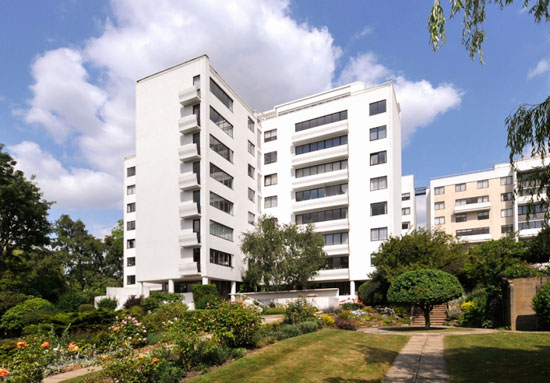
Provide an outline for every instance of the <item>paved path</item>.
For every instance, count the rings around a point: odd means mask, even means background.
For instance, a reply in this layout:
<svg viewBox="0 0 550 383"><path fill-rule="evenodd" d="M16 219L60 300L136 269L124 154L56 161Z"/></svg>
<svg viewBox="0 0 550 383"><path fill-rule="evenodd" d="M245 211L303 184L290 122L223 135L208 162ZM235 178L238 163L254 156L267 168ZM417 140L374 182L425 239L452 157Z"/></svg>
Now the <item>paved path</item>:
<svg viewBox="0 0 550 383"><path fill-rule="evenodd" d="M281 321L283 320L283 315L265 315L263 316L262 317L263 323L271 323Z"/></svg>
<svg viewBox="0 0 550 383"><path fill-rule="evenodd" d="M58 383L67 380L85 375L92 372L101 370L101 367L97 366L91 366L89 367L83 368L56 375L54 375L44 378L43 383Z"/></svg>

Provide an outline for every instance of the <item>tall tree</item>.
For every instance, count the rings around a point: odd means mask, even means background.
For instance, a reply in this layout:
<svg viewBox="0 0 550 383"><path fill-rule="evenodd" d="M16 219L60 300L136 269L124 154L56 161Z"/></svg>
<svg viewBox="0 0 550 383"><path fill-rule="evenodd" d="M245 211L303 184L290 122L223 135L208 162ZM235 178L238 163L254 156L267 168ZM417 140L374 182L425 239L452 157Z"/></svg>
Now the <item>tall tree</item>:
<svg viewBox="0 0 550 383"><path fill-rule="evenodd" d="M112 229L111 233L104 238L105 258L105 264L103 272L106 277L112 278L121 283L123 278L123 240L124 235L123 220L119 220L116 226Z"/></svg>
<svg viewBox="0 0 550 383"><path fill-rule="evenodd" d="M0 273L9 269L18 259L13 250L20 250L24 252L30 251L34 248L43 246L49 243L49 235L51 231L51 225L48 220L48 211L52 203L43 199L41 191L32 181L34 177L26 179L23 172L15 169L16 161L7 153L2 151L4 146L0 143Z"/></svg>

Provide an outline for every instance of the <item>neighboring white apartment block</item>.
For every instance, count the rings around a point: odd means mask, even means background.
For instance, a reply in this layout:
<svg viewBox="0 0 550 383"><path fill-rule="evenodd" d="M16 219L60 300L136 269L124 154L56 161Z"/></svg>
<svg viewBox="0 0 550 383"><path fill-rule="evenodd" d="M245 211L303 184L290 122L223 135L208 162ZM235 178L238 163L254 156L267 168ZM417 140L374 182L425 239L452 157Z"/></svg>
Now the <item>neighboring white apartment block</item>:
<svg viewBox="0 0 550 383"><path fill-rule="evenodd" d="M431 179L426 201L427 205L427 215L426 219L428 228L439 229L456 236L466 242L477 243L500 238L508 233L515 232L519 234L520 239L535 236L543 225L543 213L531 214L527 220L527 206L531 200L526 188L521 195L514 197L518 183L523 181L525 175L542 165L541 158L528 158L516 162L517 172L513 172L512 167L509 163L495 165L492 169Z"/></svg>
<svg viewBox="0 0 550 383"><path fill-rule="evenodd" d="M239 248L241 233L251 230L260 213L274 216L282 223L313 224L324 235L327 266L314 280L318 287L339 287L341 295L355 294L357 284L366 280L371 270L371 255L388 237L401 235L406 221L411 229L416 226L413 176L401 177L401 132L400 111L391 82L368 88L364 83L354 83L280 105L265 113L255 113L231 88L210 65L208 57L204 55L139 80L136 87L136 154L125 159L125 210L124 288L120 289L120 294L140 294L152 289L163 289L170 292L190 293L193 283L215 283L224 295L235 291L245 269L244 257Z"/></svg>

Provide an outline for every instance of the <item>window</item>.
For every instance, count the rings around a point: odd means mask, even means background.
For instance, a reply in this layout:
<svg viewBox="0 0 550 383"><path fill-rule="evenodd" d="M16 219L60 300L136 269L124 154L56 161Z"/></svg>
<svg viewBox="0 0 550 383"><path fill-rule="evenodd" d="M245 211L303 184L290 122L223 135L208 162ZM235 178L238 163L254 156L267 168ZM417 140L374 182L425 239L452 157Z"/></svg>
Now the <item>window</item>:
<svg viewBox="0 0 550 383"><path fill-rule="evenodd" d="M371 216L374 216L387 214L387 202L381 202L377 203L373 203L370 205L371 209Z"/></svg>
<svg viewBox="0 0 550 383"><path fill-rule="evenodd" d="M254 225L255 223L255 214L254 214L250 212L248 212L248 223Z"/></svg>
<svg viewBox="0 0 550 383"><path fill-rule="evenodd" d="M489 219L489 211L484 211L482 212L478 212L477 217L478 220L484 220Z"/></svg>
<svg viewBox="0 0 550 383"><path fill-rule="evenodd" d="M135 275L127 275L127 285L134 285L136 283L136 279Z"/></svg>
<svg viewBox="0 0 550 383"><path fill-rule="evenodd" d="M266 197L264 201L264 207L267 208L277 207L277 205L278 201L277 196L268 196L270 197Z"/></svg>
<svg viewBox="0 0 550 383"><path fill-rule="evenodd" d="M267 186L276 185L278 181L277 178L277 173L273 174L267 175L264 177L264 186Z"/></svg>
<svg viewBox="0 0 550 383"><path fill-rule="evenodd" d="M410 227L410 222L402 222L402 230L408 230Z"/></svg>
<svg viewBox="0 0 550 383"><path fill-rule="evenodd" d="M437 225L441 225L445 224L445 217L443 216L439 217L435 217L434 220L434 224Z"/></svg>
<svg viewBox="0 0 550 383"><path fill-rule="evenodd" d="M229 110L233 111L233 101L223 89L215 82L210 78L210 91L226 106Z"/></svg>
<svg viewBox="0 0 550 383"><path fill-rule="evenodd" d="M466 222L467 220L467 214L463 213L464 214L456 214L455 217L455 221L458 222Z"/></svg>
<svg viewBox="0 0 550 383"><path fill-rule="evenodd" d="M513 199L513 193L511 192L507 192L505 193L501 193L501 201L512 201Z"/></svg>
<svg viewBox="0 0 550 383"><path fill-rule="evenodd" d="M135 194L136 186L134 185L130 185L128 186L127 187L127 195L131 195Z"/></svg>
<svg viewBox="0 0 550 383"><path fill-rule="evenodd" d="M341 184L339 185L335 185L323 187L301 191L296 192L296 200L297 202L314 199L328 197L347 193L347 184Z"/></svg>
<svg viewBox="0 0 550 383"><path fill-rule="evenodd" d="M211 220L210 223L210 234L229 241L233 241L233 229L217 222Z"/></svg>
<svg viewBox="0 0 550 383"><path fill-rule="evenodd" d="M268 142L272 141L277 140L277 129L273 129L273 130L266 131L264 134L264 142Z"/></svg>
<svg viewBox="0 0 550 383"><path fill-rule="evenodd" d="M377 241L386 240L388 235L387 228L388 227L384 227L382 228L375 228L371 229L371 241Z"/></svg>
<svg viewBox="0 0 550 383"><path fill-rule="evenodd" d="M405 207L407 208L402 208L402 215L410 215L410 207Z"/></svg>
<svg viewBox="0 0 550 383"><path fill-rule="evenodd" d="M349 268L349 257L347 256L339 256L337 257L328 257L326 258L326 262L325 269L329 270L332 269L345 269Z"/></svg>
<svg viewBox="0 0 550 383"><path fill-rule="evenodd" d="M386 151L381 151L383 152L372 153L370 156L370 164L371 166L385 163L387 162L387 158Z"/></svg>
<svg viewBox="0 0 550 383"><path fill-rule="evenodd" d="M135 176L136 174L136 167L135 166L127 168L127 177Z"/></svg>
<svg viewBox="0 0 550 383"><path fill-rule="evenodd" d="M214 108L210 107L210 120L216 124L219 128L231 137L233 137L233 125L226 120L222 115L217 112Z"/></svg>
<svg viewBox="0 0 550 383"><path fill-rule="evenodd" d="M383 126L372 128L370 130L370 141L372 141L386 138L386 127L385 125Z"/></svg>
<svg viewBox="0 0 550 383"><path fill-rule="evenodd" d="M513 177L511 176L500 177L500 184L503 185L508 185L513 183Z"/></svg>
<svg viewBox="0 0 550 383"><path fill-rule="evenodd" d="M233 203L230 201L212 192L210 192L210 205L216 208L217 209L222 211L231 215L233 215Z"/></svg>
<svg viewBox="0 0 550 383"><path fill-rule="evenodd" d="M537 220L539 221L520 222L519 223L519 230L535 229L542 228L544 224L545 221L543 220Z"/></svg>
<svg viewBox="0 0 550 383"><path fill-rule="evenodd" d="M456 235L457 237L466 236L476 235L489 234L489 227L482 227L480 228L468 229L456 230Z"/></svg>
<svg viewBox="0 0 550 383"><path fill-rule="evenodd" d="M135 230L136 226L136 222L135 220L133 221L128 221L127 224L127 231L130 231Z"/></svg>
<svg viewBox="0 0 550 383"><path fill-rule="evenodd" d="M193 192L193 196L192 198L193 202L199 205L200 205L200 190L194 190Z"/></svg>
<svg viewBox="0 0 550 383"><path fill-rule="evenodd" d="M200 233L200 219L194 219L192 222L192 229L194 233Z"/></svg>
<svg viewBox="0 0 550 383"><path fill-rule="evenodd" d="M135 241L137 240L133 239L128 239L127 242L127 249L130 249L135 248Z"/></svg>
<svg viewBox="0 0 550 383"><path fill-rule="evenodd" d="M481 180L477 181L477 187L478 189L487 188L489 187L489 181L487 180Z"/></svg>
<svg viewBox="0 0 550 383"><path fill-rule="evenodd" d="M435 187L434 190L434 194L437 195L441 195L445 193L445 187L443 186L439 187Z"/></svg>
<svg viewBox="0 0 550 383"><path fill-rule="evenodd" d="M344 120L347 120L347 110L338 112L331 114L295 124L295 131L297 132L309 129L327 124Z"/></svg>
<svg viewBox="0 0 550 383"><path fill-rule="evenodd" d="M200 103L198 104L193 105L192 110L192 114L197 117L196 118L198 126L200 126Z"/></svg>
<svg viewBox="0 0 550 383"><path fill-rule="evenodd" d="M197 75L193 77L193 86L197 87L195 88L200 88L200 75Z"/></svg>
<svg viewBox="0 0 550 383"><path fill-rule="evenodd" d="M522 205L518 206L518 215L536 214L544 212L548 209L544 208L541 204L535 204L530 208L532 209L529 209L529 205Z"/></svg>
<svg viewBox="0 0 550 383"><path fill-rule="evenodd" d="M386 112L386 100L383 100L372 103L369 104L369 114L370 116Z"/></svg>
<svg viewBox="0 0 550 383"><path fill-rule="evenodd" d="M407 193L402 193L402 201L405 201L410 200L410 194L409 192Z"/></svg>
<svg viewBox="0 0 550 383"><path fill-rule="evenodd" d="M456 184L455 187L455 192L461 192L466 191L466 184L464 183L460 183L462 184Z"/></svg>
<svg viewBox="0 0 550 383"><path fill-rule="evenodd" d="M253 179L255 179L255 169L252 165L248 164L248 176L252 178Z"/></svg>
<svg viewBox="0 0 550 383"><path fill-rule="evenodd" d="M250 118L248 118L248 128L253 134L255 130L255 125L254 121Z"/></svg>
<svg viewBox="0 0 550 383"><path fill-rule="evenodd" d="M295 219L296 224L303 224L321 222L335 220L343 219L347 218L347 208L339 208L314 212L297 215Z"/></svg>
<svg viewBox="0 0 550 383"><path fill-rule="evenodd" d="M252 142L248 141L248 151L254 158L255 154L255 146Z"/></svg>
<svg viewBox="0 0 550 383"><path fill-rule="evenodd" d="M348 139L347 135L343 135L345 136L341 136L323 140L298 146L295 147L295 154L299 155L311 152L330 148L342 145L346 145L348 143Z"/></svg>
<svg viewBox="0 0 550 383"><path fill-rule="evenodd" d="M455 201L455 205L463 205L474 204L478 203L489 202L489 196L480 196L478 197L474 197L462 199L458 199Z"/></svg>
<svg viewBox="0 0 550 383"><path fill-rule="evenodd" d="M348 164L348 160L340 160L342 161L337 161L323 164L315 165L307 167L296 169L295 176L297 178L306 177L312 175L320 174L329 172L336 171L343 169L347 169Z"/></svg>
<svg viewBox="0 0 550 383"><path fill-rule="evenodd" d="M210 249L210 263L228 267L232 267L232 254L226 253L218 250L212 249Z"/></svg>
<svg viewBox="0 0 550 383"><path fill-rule="evenodd" d="M278 162L277 161L277 151L272 151L274 152L265 153L264 156L264 164L269 164Z"/></svg>
<svg viewBox="0 0 550 383"><path fill-rule="evenodd" d="M501 217L503 218L508 217L512 217L513 215L513 210L512 208L508 208L506 209L501 209Z"/></svg>
<svg viewBox="0 0 550 383"><path fill-rule="evenodd" d="M130 267L135 266L136 263L135 262L136 258L134 257L128 257L127 260L127 267Z"/></svg>
<svg viewBox="0 0 550 383"><path fill-rule="evenodd" d="M232 163L233 163L233 151L217 139L214 136L210 135L210 148L215 152L228 161Z"/></svg>
<svg viewBox="0 0 550 383"><path fill-rule="evenodd" d="M509 233L513 232L513 224L510 224L506 225L502 225L501 228L501 232L502 234Z"/></svg>
<svg viewBox="0 0 550 383"><path fill-rule="evenodd" d="M370 181L370 190L373 191L385 189L387 189L387 176L383 176L381 177L371 178Z"/></svg>
<svg viewBox="0 0 550 383"><path fill-rule="evenodd" d="M443 201L441 202L436 202L434 205L434 210L441 210L445 208L445 202Z"/></svg>
<svg viewBox="0 0 550 383"><path fill-rule="evenodd" d="M127 213L131 213L136 211L136 203L131 203L127 204Z"/></svg>
<svg viewBox="0 0 550 383"><path fill-rule="evenodd" d="M253 189L249 188L248 189L248 199L252 202L256 201L255 200L255 191Z"/></svg>
<svg viewBox="0 0 550 383"><path fill-rule="evenodd" d="M325 246L330 246L343 244L347 244L348 242L348 233L346 232L342 232L340 233L336 233L324 234L323 237Z"/></svg>
<svg viewBox="0 0 550 383"><path fill-rule="evenodd" d="M211 163L210 164L210 177L211 177L226 186L232 189L233 179L233 177L219 168L215 165Z"/></svg>

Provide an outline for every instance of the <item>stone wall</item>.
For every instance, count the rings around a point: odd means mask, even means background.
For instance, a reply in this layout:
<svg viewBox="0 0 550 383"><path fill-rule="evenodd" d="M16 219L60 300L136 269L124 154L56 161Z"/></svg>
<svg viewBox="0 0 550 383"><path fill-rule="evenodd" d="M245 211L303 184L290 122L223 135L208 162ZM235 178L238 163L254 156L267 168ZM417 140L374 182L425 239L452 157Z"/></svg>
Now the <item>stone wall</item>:
<svg viewBox="0 0 550 383"><path fill-rule="evenodd" d="M509 283L508 301L509 305L507 311L511 328L513 331L520 330L537 330L537 322L535 312L532 307L532 300L538 289L544 285L545 283L550 281L550 277L538 277L534 278L522 278L510 280Z"/></svg>

